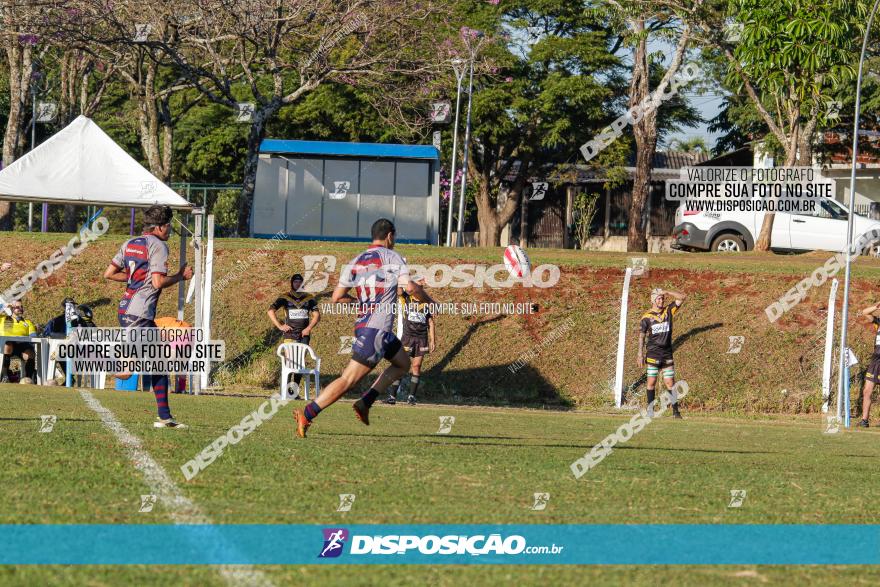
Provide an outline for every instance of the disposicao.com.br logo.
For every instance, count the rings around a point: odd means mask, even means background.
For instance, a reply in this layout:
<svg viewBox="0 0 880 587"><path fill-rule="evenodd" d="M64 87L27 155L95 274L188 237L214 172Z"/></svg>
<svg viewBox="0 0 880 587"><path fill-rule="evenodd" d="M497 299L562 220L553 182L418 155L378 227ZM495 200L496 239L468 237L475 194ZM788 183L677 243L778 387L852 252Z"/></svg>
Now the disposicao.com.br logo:
<svg viewBox="0 0 880 587"><path fill-rule="evenodd" d="M405 555L409 554L432 555L468 555L475 556L488 555L561 554L565 546L554 545L529 546L523 536L514 534L504 537L500 534L495 533L487 535L395 535L349 535L348 530L340 528L323 529L324 538L323 545L319 558L338 557L343 552L346 541L350 537L350 547L348 551L350 555Z"/></svg>

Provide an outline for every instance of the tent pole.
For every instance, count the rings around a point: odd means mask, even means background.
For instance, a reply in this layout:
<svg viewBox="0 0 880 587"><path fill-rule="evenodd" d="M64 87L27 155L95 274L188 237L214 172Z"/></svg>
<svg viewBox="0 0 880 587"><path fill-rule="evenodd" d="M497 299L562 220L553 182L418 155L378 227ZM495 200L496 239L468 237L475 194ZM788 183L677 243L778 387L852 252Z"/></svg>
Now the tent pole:
<svg viewBox="0 0 880 587"><path fill-rule="evenodd" d="M207 241L205 267L203 282L203 306L202 310L204 335L206 340L211 340L211 319L212 291L213 271L215 219L213 214L206 215L206 225L207 229L206 234ZM210 386L210 365L208 369L201 377L201 387L204 388Z"/></svg>
<svg viewBox="0 0 880 587"><path fill-rule="evenodd" d="M194 303L195 307L194 328L203 328L202 303L202 296L203 254L202 237L204 214L202 209L194 210L195 228L193 235L193 245L194 267L193 278L195 282L195 298ZM197 396L201 390L201 377L193 377L192 391Z"/></svg>
<svg viewBox="0 0 880 587"><path fill-rule="evenodd" d="M178 286L177 315L177 319L182 321L184 318L184 309L186 289L186 285L184 281L179 281ZM184 266L186 262L187 252L187 238L186 231L180 229L180 246L179 261L180 267Z"/></svg>

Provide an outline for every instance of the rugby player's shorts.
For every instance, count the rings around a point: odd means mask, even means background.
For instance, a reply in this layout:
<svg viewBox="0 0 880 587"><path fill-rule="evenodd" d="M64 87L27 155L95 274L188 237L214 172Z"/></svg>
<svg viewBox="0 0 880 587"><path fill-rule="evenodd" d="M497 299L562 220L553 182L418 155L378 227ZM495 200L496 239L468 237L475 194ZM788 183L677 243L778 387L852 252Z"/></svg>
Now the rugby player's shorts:
<svg viewBox="0 0 880 587"><path fill-rule="evenodd" d="M420 336L404 335L401 342L404 350L411 357L422 357L429 353L429 345L427 336Z"/></svg>
<svg viewBox="0 0 880 587"><path fill-rule="evenodd" d="M310 335L303 336L302 333L298 335L292 332L285 332L283 338L285 342L294 342L301 343L306 345L310 345Z"/></svg>
<svg viewBox="0 0 880 587"><path fill-rule="evenodd" d="M401 341L391 332L365 327L355 331L355 340L352 346L352 359L359 363L373 369L383 358L390 360L402 347Z"/></svg>
<svg viewBox="0 0 880 587"><path fill-rule="evenodd" d="M865 379L872 382L876 383L880 383L880 355L873 355L870 362L868 366L867 372L865 374Z"/></svg>
<svg viewBox="0 0 880 587"><path fill-rule="evenodd" d="M673 353L670 348L669 350L649 350L646 355L645 362L647 369L650 371L662 369L666 367L674 367Z"/></svg>

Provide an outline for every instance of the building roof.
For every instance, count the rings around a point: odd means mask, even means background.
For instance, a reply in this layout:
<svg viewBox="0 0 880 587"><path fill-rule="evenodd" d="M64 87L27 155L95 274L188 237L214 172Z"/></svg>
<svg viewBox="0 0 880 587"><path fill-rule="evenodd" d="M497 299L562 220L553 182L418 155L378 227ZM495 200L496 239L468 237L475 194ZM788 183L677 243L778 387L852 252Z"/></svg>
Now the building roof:
<svg viewBox="0 0 880 587"><path fill-rule="evenodd" d="M413 145L322 141L264 139L260 146L260 154L308 155L369 158L407 159L439 160L439 151L432 145Z"/></svg>
<svg viewBox="0 0 880 587"><path fill-rule="evenodd" d="M668 151L657 151L654 156L652 171L652 180L657 181L667 179L678 178L680 170L685 167L698 165L708 160L710 155L700 152ZM607 179L606 170L586 164L569 164L556 167L549 173L549 180L578 184L589 183L604 183ZM624 169L631 180L636 170L634 156ZM515 178L517 167L513 166L507 178L510 182Z"/></svg>

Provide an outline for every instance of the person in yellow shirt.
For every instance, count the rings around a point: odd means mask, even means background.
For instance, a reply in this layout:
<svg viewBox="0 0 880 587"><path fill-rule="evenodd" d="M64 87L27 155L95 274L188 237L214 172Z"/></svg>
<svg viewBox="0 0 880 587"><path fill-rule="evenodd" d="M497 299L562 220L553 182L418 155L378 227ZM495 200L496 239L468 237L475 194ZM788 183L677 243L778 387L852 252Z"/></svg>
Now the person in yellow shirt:
<svg viewBox="0 0 880 587"><path fill-rule="evenodd" d="M7 336L35 336L37 332L34 323L24 317L24 307L20 301L14 301L9 306L12 315L0 314L0 334ZM33 344L26 342L5 342L3 350L4 357L2 369L0 373L0 383L9 383L7 371L12 356L17 355L21 357L24 363L24 378L28 378L33 381L35 365L34 360L35 354Z"/></svg>

